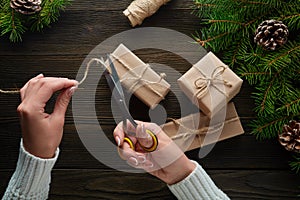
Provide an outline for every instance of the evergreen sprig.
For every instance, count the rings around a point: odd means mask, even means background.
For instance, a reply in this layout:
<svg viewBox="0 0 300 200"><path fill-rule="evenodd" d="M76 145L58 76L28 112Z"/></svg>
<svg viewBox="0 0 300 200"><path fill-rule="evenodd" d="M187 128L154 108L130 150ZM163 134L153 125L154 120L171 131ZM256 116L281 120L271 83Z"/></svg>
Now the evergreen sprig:
<svg viewBox="0 0 300 200"><path fill-rule="evenodd" d="M276 138L282 130L283 125L292 119L300 119L300 63L299 59L300 55L300 39L299 35L300 27L300 0L195 0L195 6L194 13L201 18L200 22L203 26L202 30L196 33L195 39L201 45L217 53L221 53L223 61L236 71L240 76L248 81L256 90L252 95L255 101L255 110L257 114L257 119L250 124L252 128L252 133L259 139L267 139ZM290 34L287 43L283 46L274 51L267 51L256 45L253 41L255 30L262 21L272 19L283 21L288 27ZM296 161L291 163L291 167L297 171L300 169L300 154L296 155Z"/></svg>
<svg viewBox="0 0 300 200"><path fill-rule="evenodd" d="M41 32L43 28L51 26L49 25L57 20L60 15L60 11L65 9L66 6L70 4L71 0L42 0L42 7L41 11L35 14L31 15L24 15L15 11L15 10L10 7L10 0L1 0L0 5L0 35L2 36L8 34L11 42L17 42L22 41L22 35L28 30L32 31L32 32L36 31Z"/></svg>

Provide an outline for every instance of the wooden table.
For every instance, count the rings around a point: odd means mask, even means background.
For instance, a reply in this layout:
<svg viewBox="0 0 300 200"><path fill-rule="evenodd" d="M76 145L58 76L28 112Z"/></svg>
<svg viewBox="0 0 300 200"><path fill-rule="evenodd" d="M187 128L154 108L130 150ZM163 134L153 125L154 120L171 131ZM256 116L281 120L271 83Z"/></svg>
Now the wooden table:
<svg viewBox="0 0 300 200"><path fill-rule="evenodd" d="M45 29L44 34L32 33L25 35L23 43L15 44L9 43L7 38L0 38L0 64L1 88L21 87L31 77L41 72L48 76L54 76L75 78L79 67L87 54L98 44L107 38L117 33L131 29L122 12L132 0L115 1L111 0L92 1L88 0L76 0L61 16L58 23L53 24L51 29ZM288 163L291 158L290 154L283 149L276 140L272 141L258 141L250 133L248 123L256 117L253 111L253 101L250 97L253 89L245 82L241 91L234 101L246 132L246 134L218 143L210 154L201 160L197 157L199 149L186 153L190 158L199 161L212 177L218 186L223 190L233 199L297 199L300 184L299 177L289 170ZM66 113L65 132L61 146L61 154L52 174L52 181L49 199L175 199L164 183L147 174L133 174L116 171L107 167L96 160L85 148L79 138L74 125L71 106ZM21 134L16 108L20 101L18 95L6 95L0 94L0 127L0 197L4 192L7 184L15 168L18 155L18 150ZM143 27L154 26L173 29L191 36L200 27L198 18L191 14L192 2L187 0L174 0L156 14L143 22ZM96 107L99 111L99 120L108 134L112 131L115 125L110 112L110 93L105 83L100 81L97 91ZM152 62L165 63L183 73L189 68L185 61L169 53L152 50L147 52L136 52L145 62ZM170 105L167 109L169 116L179 117L179 108L175 107L175 99L171 95L166 98ZM144 120L148 120L144 113L147 108L135 98L136 104L140 107L139 111L132 109L135 117ZM52 99L48 106L50 111L55 100Z"/></svg>

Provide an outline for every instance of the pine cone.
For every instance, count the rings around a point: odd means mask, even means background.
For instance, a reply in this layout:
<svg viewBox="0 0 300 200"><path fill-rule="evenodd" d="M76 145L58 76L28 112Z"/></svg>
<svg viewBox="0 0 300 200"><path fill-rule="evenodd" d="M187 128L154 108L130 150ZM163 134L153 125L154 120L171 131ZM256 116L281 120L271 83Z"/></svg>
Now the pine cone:
<svg viewBox="0 0 300 200"><path fill-rule="evenodd" d="M289 32L287 26L282 23L281 21L273 20L266 20L261 23L256 30L254 40L254 42L266 49L269 50L275 50L276 48L285 44L287 40Z"/></svg>
<svg viewBox="0 0 300 200"><path fill-rule="evenodd" d="M283 132L279 135L279 142L284 146L286 150L295 152L300 153L300 121L297 121L293 120L288 123L290 124L285 124L283 128Z"/></svg>
<svg viewBox="0 0 300 200"><path fill-rule="evenodd" d="M10 3L11 8L12 8L18 12L22 13L23 14L28 15L33 14L40 11L41 9L41 0L11 0Z"/></svg>

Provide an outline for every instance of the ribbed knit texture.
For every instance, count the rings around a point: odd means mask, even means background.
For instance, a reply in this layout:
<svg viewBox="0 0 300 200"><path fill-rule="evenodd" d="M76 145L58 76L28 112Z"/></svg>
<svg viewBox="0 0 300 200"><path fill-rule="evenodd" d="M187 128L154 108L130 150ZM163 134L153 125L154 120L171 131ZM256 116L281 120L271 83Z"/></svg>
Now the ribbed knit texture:
<svg viewBox="0 0 300 200"><path fill-rule="evenodd" d="M33 156L24 149L23 144L21 139L19 158L17 163L17 167L10 181L2 200L44 200L48 198L51 179L51 171L56 161L59 154L59 148L55 153L55 157L51 159L43 159ZM201 200L199 199L208 200L229 200L228 196L219 189L200 165L196 162L192 161L196 166L195 170L186 178L178 183L168 186L172 193L180 200Z"/></svg>
<svg viewBox="0 0 300 200"><path fill-rule="evenodd" d="M34 156L29 153L24 149L22 140L21 140L19 156L16 169L10 181L2 200L43 200L48 198L49 189L51 180L51 171L56 161L59 154L59 149L57 149L55 153L55 157L50 159L42 159Z"/></svg>
<svg viewBox="0 0 300 200"><path fill-rule="evenodd" d="M169 188L174 195L180 200L227 200L230 198L217 187L209 176L204 170L197 162L193 161L192 161L196 166L195 170L187 177L183 180L178 183L172 185L168 185Z"/></svg>

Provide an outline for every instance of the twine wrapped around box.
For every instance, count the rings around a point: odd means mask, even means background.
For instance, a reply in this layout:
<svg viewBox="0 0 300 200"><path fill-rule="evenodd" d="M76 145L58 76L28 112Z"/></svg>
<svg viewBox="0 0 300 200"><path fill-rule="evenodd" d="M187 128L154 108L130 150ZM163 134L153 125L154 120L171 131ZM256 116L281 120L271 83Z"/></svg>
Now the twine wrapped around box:
<svg viewBox="0 0 300 200"><path fill-rule="evenodd" d="M165 79L163 79L167 76L163 73L159 75L150 67L150 65L145 63L141 60L127 48L121 43L111 55L122 85L130 92L132 93L152 109L162 100L164 99L170 88L170 84L167 83Z"/></svg>
<svg viewBox="0 0 300 200"><path fill-rule="evenodd" d="M166 74L162 73L160 75L160 79L156 81L151 81L144 78L143 78L145 74L149 70L151 69L149 64L146 64L142 66L142 72L139 74L138 74L134 71L132 71L128 65L115 55L111 54L111 56L123 65L129 72L132 76L133 77L125 77L120 80L121 83L125 82L127 80L133 80L134 82L128 89L129 92L134 93L135 89L141 84L149 89L154 93L163 99L164 99L164 96L156 89L151 85L158 85L159 87L163 87L160 83L166 76Z"/></svg>
<svg viewBox="0 0 300 200"><path fill-rule="evenodd" d="M178 83L181 89L190 99L202 111L211 118L229 102L240 90L243 80L236 75L233 71L214 55L214 54L210 52L205 56L197 63L192 66L183 76L178 79Z"/></svg>
<svg viewBox="0 0 300 200"><path fill-rule="evenodd" d="M244 133L243 129L234 105L233 103L228 103L226 110L226 116L224 120L210 124L210 119L205 114L201 112L196 114L191 114L182 118L178 119L170 119L171 121L161 126L163 130L183 151L187 151L214 143L220 141L239 135Z"/></svg>

